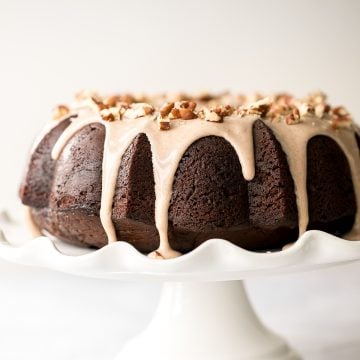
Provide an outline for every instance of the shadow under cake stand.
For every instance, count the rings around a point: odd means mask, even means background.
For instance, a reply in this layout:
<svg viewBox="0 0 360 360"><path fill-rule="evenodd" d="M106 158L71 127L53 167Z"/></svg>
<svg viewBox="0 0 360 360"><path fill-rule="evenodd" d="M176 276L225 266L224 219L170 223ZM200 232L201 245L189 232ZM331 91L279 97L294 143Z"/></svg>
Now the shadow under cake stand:
<svg viewBox="0 0 360 360"><path fill-rule="evenodd" d="M245 291L243 281L252 277L310 270L353 262L360 259L360 242L344 240L320 231L308 231L292 246L285 250L277 252L259 253L244 250L224 240L216 239L208 241L190 253L172 260L153 260L139 253L129 244L122 242L113 243L99 250L80 249L46 237L40 237L21 245L6 241L4 236L0 244L0 257L6 260L26 265L37 266L85 277L124 280L156 280L164 283L158 307L148 327L125 345L115 360L239 360L293 360L301 358L285 341L262 324L252 308Z"/></svg>

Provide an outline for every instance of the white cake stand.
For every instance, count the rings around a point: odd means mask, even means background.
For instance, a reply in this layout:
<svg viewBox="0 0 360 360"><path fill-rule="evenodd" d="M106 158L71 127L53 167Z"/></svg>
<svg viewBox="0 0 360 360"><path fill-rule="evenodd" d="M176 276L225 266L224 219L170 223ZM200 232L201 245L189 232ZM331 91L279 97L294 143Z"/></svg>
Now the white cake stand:
<svg viewBox="0 0 360 360"><path fill-rule="evenodd" d="M217 239L207 241L201 246L187 255L171 260L153 260L139 253L131 246L122 242L115 243L96 251L76 248L45 237L41 237L21 244L25 236L18 233L21 227L12 225L8 221L3 221L1 225L9 240L0 240L0 258L21 264L44 267L63 272L87 277L126 280L156 280L164 282L161 298L157 309L148 327L139 335L125 345L116 360L251 360L287 360L300 359L299 355L287 345L285 341L265 327L259 320L249 302L243 284L243 280L253 277L317 269L360 260L360 242L347 241L319 231L308 231L292 246L280 252L262 253L250 252L237 247L226 241Z"/></svg>

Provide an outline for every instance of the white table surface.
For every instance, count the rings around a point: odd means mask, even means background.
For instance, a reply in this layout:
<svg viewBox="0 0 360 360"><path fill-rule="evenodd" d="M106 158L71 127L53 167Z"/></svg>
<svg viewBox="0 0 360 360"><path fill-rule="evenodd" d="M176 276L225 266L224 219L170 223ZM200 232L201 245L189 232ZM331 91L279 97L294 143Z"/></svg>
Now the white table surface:
<svg viewBox="0 0 360 360"><path fill-rule="evenodd" d="M95 280L76 277L41 269L21 266L0 261L0 360L41 359L61 360L70 359L83 360L112 360L126 340L136 334L147 324L156 305L160 289L160 283L128 283L117 281ZM304 359L318 360L322 359L331 360L339 359L356 360L360 358L360 314L358 310L360 303L360 290L359 283L360 263L325 270L253 280L247 284L250 296L260 316L265 323L282 335L303 355Z"/></svg>

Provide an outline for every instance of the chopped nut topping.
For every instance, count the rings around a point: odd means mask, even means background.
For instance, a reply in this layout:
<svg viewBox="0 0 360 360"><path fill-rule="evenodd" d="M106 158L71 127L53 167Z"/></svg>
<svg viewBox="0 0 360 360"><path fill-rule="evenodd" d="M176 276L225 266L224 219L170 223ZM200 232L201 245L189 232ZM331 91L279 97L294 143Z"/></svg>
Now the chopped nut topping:
<svg viewBox="0 0 360 360"><path fill-rule="evenodd" d="M197 116L194 112L195 109L197 105L195 101L189 101L185 100L177 103L175 103L175 107L171 112L171 117L172 119L176 119L189 120L197 118Z"/></svg>
<svg viewBox="0 0 360 360"><path fill-rule="evenodd" d="M103 103L108 106L110 107L114 107L119 103L121 102L120 96L116 95L113 95L113 96L108 97L103 100Z"/></svg>
<svg viewBox="0 0 360 360"><path fill-rule="evenodd" d="M151 98L151 97L146 94L142 92L138 92L133 94L133 98L136 100L134 102L151 103L152 103ZM154 105L153 103L152 105Z"/></svg>
<svg viewBox="0 0 360 360"><path fill-rule="evenodd" d="M158 122L160 130L169 130L170 128L170 116L174 107L174 102L168 102L164 104L163 104L160 109L158 118Z"/></svg>
<svg viewBox="0 0 360 360"><path fill-rule="evenodd" d="M187 109L191 109L189 110L194 111L197 105L196 102L192 101L181 101L179 104L179 108L182 109L182 108Z"/></svg>
<svg viewBox="0 0 360 360"><path fill-rule="evenodd" d="M163 118L168 117L173 120L177 119L188 120L197 118L197 116L194 111L197 105L195 102L191 101L180 101L182 102L172 103L167 103L162 106L160 110L160 113Z"/></svg>
<svg viewBox="0 0 360 360"><path fill-rule="evenodd" d="M252 94L246 98L246 103L249 104L255 103L259 101L260 101L266 97L264 96L260 93L258 92L256 92Z"/></svg>
<svg viewBox="0 0 360 360"><path fill-rule="evenodd" d="M200 115L203 116L204 120L212 122L222 122L223 120L223 118L213 109L204 109L203 112L204 115Z"/></svg>
<svg viewBox="0 0 360 360"><path fill-rule="evenodd" d="M225 106L220 106L217 111L222 117L231 116L235 110L231 105L227 105Z"/></svg>
<svg viewBox="0 0 360 360"><path fill-rule="evenodd" d="M170 122L160 122L160 130L169 130L170 128Z"/></svg>
<svg viewBox="0 0 360 360"><path fill-rule="evenodd" d="M168 102L161 106L160 110L160 114L162 118L164 118L169 115L171 111L174 107L174 102Z"/></svg>
<svg viewBox="0 0 360 360"><path fill-rule="evenodd" d="M311 104L304 102L302 103L300 103L297 108L298 108L299 113L301 118L302 118L308 115L313 115L315 113L315 109L314 108Z"/></svg>
<svg viewBox="0 0 360 360"><path fill-rule="evenodd" d="M300 113L298 109L299 108L294 107L291 112L291 113L286 116L285 119L285 120L288 125L292 125L297 124L301 122L300 117Z"/></svg>
<svg viewBox="0 0 360 360"><path fill-rule="evenodd" d="M173 108L173 110L172 108L169 115L169 119L177 119L181 118L180 111L181 110L177 108Z"/></svg>
<svg viewBox="0 0 360 360"><path fill-rule="evenodd" d="M312 116L316 116L317 118L321 119L330 112L331 109L329 105L325 103L326 95L321 92L311 93L305 100L298 100L287 94L279 94L274 97L274 101L267 115L268 118L279 121L284 119L287 124L296 124L302 121L306 121L311 120ZM328 119L327 115L326 119Z"/></svg>
<svg viewBox="0 0 360 360"><path fill-rule="evenodd" d="M115 107L110 107L112 108L107 108L100 110L100 114L103 120L106 121L112 122L113 121L120 120L121 118L121 111L120 113L121 108Z"/></svg>
<svg viewBox="0 0 360 360"><path fill-rule="evenodd" d="M160 130L169 130L170 128L170 120L166 119L159 119L158 121Z"/></svg>
<svg viewBox="0 0 360 360"><path fill-rule="evenodd" d="M278 93L280 94L276 94L274 98L274 103L275 103L281 106L290 106L293 100L293 98L290 94L286 93Z"/></svg>
<svg viewBox="0 0 360 360"><path fill-rule="evenodd" d="M319 119L323 118L324 115L329 113L330 109L330 106L328 104L324 103L318 103L320 104L316 104L314 109L316 117L321 118Z"/></svg>
<svg viewBox="0 0 360 360"><path fill-rule="evenodd" d="M151 115L155 110L151 105L143 103L134 103L127 109L125 113L127 118L134 119L139 118L144 116Z"/></svg>
<svg viewBox="0 0 360 360"><path fill-rule="evenodd" d="M249 110L260 114L261 116L265 116L271 107L272 101L270 98L265 98L261 100L260 100L249 106Z"/></svg>
<svg viewBox="0 0 360 360"><path fill-rule="evenodd" d="M343 128L351 128L352 126L352 122L351 118L347 118L343 117L345 118L333 118L331 121L331 125L334 129Z"/></svg>
<svg viewBox="0 0 360 360"><path fill-rule="evenodd" d="M143 108L143 110L145 114L145 116L153 114L155 110L154 107L150 106L152 105L146 104L145 104Z"/></svg>
<svg viewBox="0 0 360 360"><path fill-rule="evenodd" d="M98 99L99 98L93 97L91 97L92 102L96 105L99 110L102 110L107 109L111 106L106 105L103 101Z"/></svg>
<svg viewBox="0 0 360 360"><path fill-rule="evenodd" d="M348 111L342 106L339 106L332 109L330 114L331 116L331 126L336 129L339 128L348 128L352 126L352 119Z"/></svg>
<svg viewBox="0 0 360 360"><path fill-rule="evenodd" d="M310 93L307 99L310 104L314 105L321 104L325 103L327 98L326 94L320 91Z"/></svg>
<svg viewBox="0 0 360 360"><path fill-rule="evenodd" d="M195 96L195 99L201 102L208 102L213 99L214 99L214 95L213 95L208 92L203 92L199 93L199 94Z"/></svg>
<svg viewBox="0 0 360 360"><path fill-rule="evenodd" d="M348 117L349 115L348 111L342 106L337 106L339 107L334 107L331 112L333 116L340 117Z"/></svg>
<svg viewBox="0 0 360 360"><path fill-rule="evenodd" d="M230 116L234 113L234 109L231 105L227 105L225 106L218 106L214 108L208 109L206 108L198 114L200 118L201 118L207 121L214 122L222 122L224 118L225 117Z"/></svg>
<svg viewBox="0 0 360 360"><path fill-rule="evenodd" d="M205 108L201 110L197 113L199 118L207 121L218 122L222 122L224 118L224 117L232 115L235 110L231 105L228 105L224 106L217 106L213 108Z"/></svg>
<svg viewBox="0 0 360 360"><path fill-rule="evenodd" d="M61 104L59 105L53 109L53 113L52 116L54 120L58 120L62 118L68 114L69 114L70 110L66 105L63 105Z"/></svg>
<svg viewBox="0 0 360 360"><path fill-rule="evenodd" d="M128 104L131 104L135 102L135 98L130 94L122 94L124 95L119 95L120 101Z"/></svg>
<svg viewBox="0 0 360 360"><path fill-rule="evenodd" d="M179 109L180 117L183 120L189 120L197 118L197 115L189 108L181 108Z"/></svg>
<svg viewBox="0 0 360 360"><path fill-rule="evenodd" d="M97 92L90 90L83 90L75 94L75 98L77 101L81 101L89 99L89 98L93 98L99 100L97 101L101 101L101 98Z"/></svg>
<svg viewBox="0 0 360 360"><path fill-rule="evenodd" d="M258 115L264 118L269 111L273 102L273 100L269 98L264 98L244 107L240 108L240 114L241 116L250 115Z"/></svg>
<svg viewBox="0 0 360 360"><path fill-rule="evenodd" d="M230 116L236 111L236 115L240 117L252 114L269 121L281 121L290 125L302 122L309 122L317 124L316 118L324 120L324 125L336 128L352 127L352 118L345 108L341 107L331 108L326 102L326 95L321 92L315 92L300 101L287 93L279 93L270 98L264 98L260 93L255 93L252 97L248 97L227 92L216 95L207 92L192 96L182 93L173 94L165 93L151 96L126 94L126 93L103 97L92 91L82 91L75 96L80 101L78 108L89 107L107 121L121 120L124 116L131 119L135 119L153 114L155 110L160 111L157 118L160 129L166 130L171 129L171 120L188 120L198 118L214 122L222 122L225 117ZM54 110L54 118L61 118L69 113L70 109L62 104ZM195 101L201 102L199 107ZM225 106L222 104L230 104Z"/></svg>
<svg viewBox="0 0 360 360"><path fill-rule="evenodd" d="M173 102L179 102L183 101L190 100L191 96L188 95L188 94L181 92L177 92L179 93L170 93L166 95L168 101Z"/></svg>

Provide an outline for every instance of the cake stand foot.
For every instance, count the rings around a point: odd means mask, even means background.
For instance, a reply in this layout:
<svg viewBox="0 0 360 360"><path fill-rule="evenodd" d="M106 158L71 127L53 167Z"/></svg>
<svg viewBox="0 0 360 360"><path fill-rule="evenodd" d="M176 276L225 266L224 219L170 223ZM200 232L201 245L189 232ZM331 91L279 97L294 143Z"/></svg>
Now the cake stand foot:
<svg viewBox="0 0 360 360"><path fill-rule="evenodd" d="M301 358L288 346L284 340L267 329L259 320L250 304L242 281L230 281L226 282L184 283L165 283L158 307L152 320L146 330L126 344L115 360L138 360L142 359L153 360L248 360L297 360Z"/></svg>

